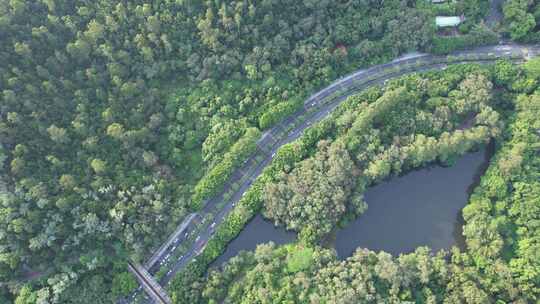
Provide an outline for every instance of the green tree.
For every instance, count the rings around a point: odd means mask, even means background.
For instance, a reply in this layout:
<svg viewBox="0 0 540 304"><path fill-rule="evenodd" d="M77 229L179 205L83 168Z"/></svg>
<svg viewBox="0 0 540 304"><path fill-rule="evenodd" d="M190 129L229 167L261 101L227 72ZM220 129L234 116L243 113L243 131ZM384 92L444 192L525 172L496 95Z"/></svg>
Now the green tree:
<svg viewBox="0 0 540 304"><path fill-rule="evenodd" d="M137 288L138 284L133 275L128 272L117 273L113 278L112 287L112 293L115 298L120 297L124 297L128 295L131 291Z"/></svg>
<svg viewBox="0 0 540 304"><path fill-rule="evenodd" d="M277 183L268 184L265 189L265 215L272 219L279 224L283 223L290 229L301 230L308 227L312 227L311 232L318 236L328 233L345 212L347 208L346 203L350 196L354 185L354 177L359 174L343 144L337 144L331 145L327 142L321 142L318 146L320 152L314 157L304 161L289 174L281 174Z"/></svg>
<svg viewBox="0 0 540 304"><path fill-rule="evenodd" d="M96 158L91 161L90 165L96 174L104 174L107 169L107 165L105 161Z"/></svg>
<svg viewBox="0 0 540 304"><path fill-rule="evenodd" d="M58 127L54 125L51 125L47 130L51 139L55 142L60 143L65 143L69 141L69 137L68 137L66 129Z"/></svg>
<svg viewBox="0 0 540 304"><path fill-rule="evenodd" d="M116 139L122 139L125 133L124 129L122 125L118 123L113 123L108 126L106 131L108 135Z"/></svg>
<svg viewBox="0 0 540 304"><path fill-rule="evenodd" d="M28 286L26 285L20 290L18 295L14 303L17 304L31 304L36 303L37 297L36 293Z"/></svg>

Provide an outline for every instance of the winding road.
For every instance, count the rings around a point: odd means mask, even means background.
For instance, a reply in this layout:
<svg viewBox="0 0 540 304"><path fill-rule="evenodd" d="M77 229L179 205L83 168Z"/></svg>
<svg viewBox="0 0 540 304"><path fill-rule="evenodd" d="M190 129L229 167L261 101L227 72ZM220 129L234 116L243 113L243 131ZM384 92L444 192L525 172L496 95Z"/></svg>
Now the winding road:
<svg viewBox="0 0 540 304"><path fill-rule="evenodd" d="M326 117L348 97L371 86L381 84L392 78L396 78L409 73L445 69L448 65L468 62L489 63L499 59L506 58L515 61L522 61L540 54L540 46L532 45L501 44L452 53L447 56L439 56L421 53L416 53L401 57L389 63L383 64L360 70L345 77L341 78L309 97L304 103L304 107L295 113L265 132L257 143L258 150L238 169L234 172L222 193L207 202L202 210L198 212L199 218L203 225L203 229L196 229L195 225L183 225L180 235L178 230L174 233L181 237L171 238L169 242L148 267L150 273L154 274L161 264L169 263L173 265L159 281L160 286L166 286L177 272L181 270L201 252L208 241L212 236L216 228L227 216L267 165L271 162L274 155L280 147L300 137L303 131ZM188 245L188 250L178 258L171 260L174 256L174 252L183 241ZM132 303L142 288L139 288L126 299L119 300L119 303ZM146 297L142 302L150 304L151 300Z"/></svg>

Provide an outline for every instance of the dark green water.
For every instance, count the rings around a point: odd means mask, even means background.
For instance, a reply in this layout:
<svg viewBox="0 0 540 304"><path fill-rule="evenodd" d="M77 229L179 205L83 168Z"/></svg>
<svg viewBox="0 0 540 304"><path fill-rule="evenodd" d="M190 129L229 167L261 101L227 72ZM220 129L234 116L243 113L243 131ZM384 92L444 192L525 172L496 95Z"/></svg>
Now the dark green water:
<svg viewBox="0 0 540 304"><path fill-rule="evenodd" d="M341 258L350 256L357 247L364 247L377 251L382 250L396 255L413 251L418 246L429 246L435 251L449 248L455 245L463 248L462 223L461 210L467 203L470 193L485 170L489 154L483 150L474 153L470 153L462 157L451 167L434 166L415 171L372 187L365 193L365 199L368 205L368 210L354 221L335 233L335 240L333 244Z"/></svg>

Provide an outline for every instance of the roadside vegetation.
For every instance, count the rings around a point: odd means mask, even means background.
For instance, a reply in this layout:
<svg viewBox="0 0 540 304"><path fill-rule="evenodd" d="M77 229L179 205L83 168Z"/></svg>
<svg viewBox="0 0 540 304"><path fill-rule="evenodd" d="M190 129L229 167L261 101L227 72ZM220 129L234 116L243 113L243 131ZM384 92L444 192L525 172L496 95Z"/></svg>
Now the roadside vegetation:
<svg viewBox="0 0 540 304"><path fill-rule="evenodd" d="M0 277L0 303L110 303L132 290L137 283L127 272L125 260L145 261L187 215L202 208L204 202L223 189L225 181L253 150L259 134L302 106L305 97L343 74L365 66L386 62L408 51L448 52L460 47L492 43L495 35L480 24L487 0L461 1L444 9L466 16L468 21L458 30L468 39L465 44L440 41L432 18L443 8L420 1L304 1L282 0L218 1L163 0L157 1L110 1L12 0L0 2ZM206 266L261 208L290 227L315 219L304 237L313 241L345 217L360 214L364 205L360 199L352 206L345 200L362 189L352 178L366 169L359 164L359 152L348 146L333 144L335 133L326 144L328 152L316 152L318 142L332 132L324 127L309 132L302 146L288 145L279 152L277 158L246 196L246 203L236 209L210 243L192 275L198 277ZM299 205L302 184L286 185L288 179L300 181L303 172L291 170L300 162L310 173L315 191L339 184L340 195L316 197L321 202L331 202L340 208L293 219L281 215L287 207L283 195L292 195ZM488 132L470 140L474 146L496 135L489 124ZM393 157L380 152L361 161L370 162ZM333 180L326 180L316 173L329 169L337 173ZM360 101L371 104L384 97L376 94ZM373 181L385 177L375 165ZM337 155L348 156L351 160L335 161ZM266 186L276 189L275 195L267 194ZM366 125L382 123L377 117ZM393 94L410 94L397 88ZM320 215L331 215L325 224ZM389 138L387 133L369 136ZM385 149L392 145L384 141Z"/></svg>
<svg viewBox="0 0 540 304"><path fill-rule="evenodd" d="M540 156L540 96L535 89L538 77L526 72L538 64L539 60L533 60L521 68L503 60L492 66L463 65L450 67L446 71L406 76L391 82L384 88L374 88L351 97L328 118L307 131L305 135L278 152L278 156L241 203L240 209L258 206L264 214L278 223L301 232L297 244L276 247L272 244L262 245L253 252L243 252L204 277L204 258L211 260L215 251L205 251L185 274L178 277L171 289L175 303L256 303L271 301L298 303L369 303L411 301L419 303L491 303L497 301L520 303L532 303L540 298L539 248L538 203ZM415 252L394 257L384 252L377 253L361 248L344 261L339 261L334 251L320 247L320 242L329 229L359 214L366 206L355 201L347 181L354 179L357 198L367 186L433 161L449 165L460 155L485 144L494 139L499 149L463 211L467 251L461 252L455 248L448 252L433 253L427 248L418 248ZM319 180L320 171L316 168L324 168L328 178ZM334 191L318 193L329 184L333 185ZM283 165L283 156L299 156ZM233 236L235 226L224 227ZM350 169L346 172L332 173L343 167ZM251 209L245 216L257 213ZM214 248L220 248L220 243L214 243ZM343 174L354 174L346 179Z"/></svg>

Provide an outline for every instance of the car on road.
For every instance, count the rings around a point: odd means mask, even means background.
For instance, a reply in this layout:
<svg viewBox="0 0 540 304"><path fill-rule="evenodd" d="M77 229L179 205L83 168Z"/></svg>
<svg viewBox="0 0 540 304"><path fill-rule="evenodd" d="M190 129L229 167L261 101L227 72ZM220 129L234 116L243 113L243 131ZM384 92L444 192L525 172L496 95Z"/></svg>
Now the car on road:
<svg viewBox="0 0 540 304"><path fill-rule="evenodd" d="M203 219L201 215L199 214L197 214L193 219L192 221L196 224L199 224L202 220Z"/></svg>
<svg viewBox="0 0 540 304"><path fill-rule="evenodd" d="M196 237L198 238L195 239L195 242L199 241L200 239L200 235Z"/></svg>
<svg viewBox="0 0 540 304"><path fill-rule="evenodd" d="M210 234L213 234L215 232L216 222L213 222L210 227Z"/></svg>
<svg viewBox="0 0 540 304"><path fill-rule="evenodd" d="M195 247L195 251L196 255L197 255L201 254L207 243L207 240L202 240L198 242Z"/></svg>

